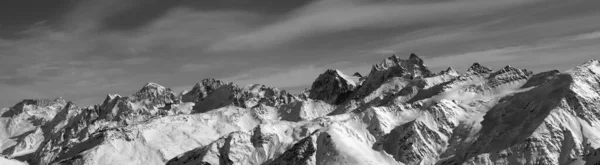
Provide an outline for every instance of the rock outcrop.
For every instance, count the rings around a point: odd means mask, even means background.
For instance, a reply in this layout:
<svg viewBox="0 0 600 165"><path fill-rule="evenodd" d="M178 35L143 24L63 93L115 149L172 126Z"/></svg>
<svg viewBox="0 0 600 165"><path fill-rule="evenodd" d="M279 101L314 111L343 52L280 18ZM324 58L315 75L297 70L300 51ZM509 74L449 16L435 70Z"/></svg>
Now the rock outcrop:
<svg viewBox="0 0 600 165"><path fill-rule="evenodd" d="M333 70L331 69L320 75L313 83L310 92L309 98L317 100L322 100L329 103L334 104L339 104L345 101L361 84L360 77L354 76L348 76L344 74L338 70Z"/></svg>

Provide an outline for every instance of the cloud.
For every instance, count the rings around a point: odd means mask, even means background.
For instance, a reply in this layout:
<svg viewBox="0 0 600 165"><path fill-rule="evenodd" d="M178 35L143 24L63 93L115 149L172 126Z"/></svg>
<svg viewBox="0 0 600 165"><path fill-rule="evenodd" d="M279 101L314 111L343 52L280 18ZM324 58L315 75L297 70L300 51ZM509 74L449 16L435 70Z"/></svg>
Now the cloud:
<svg viewBox="0 0 600 165"><path fill-rule="evenodd" d="M578 35L571 37L565 39L569 40L584 40L599 39L600 37L600 31L595 32L587 33L586 33Z"/></svg>
<svg viewBox="0 0 600 165"><path fill-rule="evenodd" d="M77 2L73 8L63 16L61 25L62 24L61 28L68 30L75 33L84 33L93 30L97 30L101 25L102 21L115 14L122 12L131 7L141 2L141 0L82 0Z"/></svg>
<svg viewBox="0 0 600 165"><path fill-rule="evenodd" d="M331 32L362 28L386 28L410 24L415 24L433 22L454 19L466 19L473 16L482 15L495 10L525 3L530 3L538 1L506 0L477 0L445 1L433 3L406 4L389 2L371 3L358 3L358 1L324 0L320 0L288 16L289 18L261 28L255 31L242 35L231 37L215 44L211 48L215 51L223 51L243 49L258 49L278 46L286 42L303 37Z"/></svg>
<svg viewBox="0 0 600 165"><path fill-rule="evenodd" d="M539 72L557 69L563 71L570 69L591 59L595 58L600 50L600 47L597 47L598 41L563 40L558 39L534 44L485 50L458 54L446 54L441 56L430 58L424 58L425 64L432 68L440 70L450 66L456 69L464 71L474 62L478 62L493 69L497 69L509 65L534 71Z"/></svg>

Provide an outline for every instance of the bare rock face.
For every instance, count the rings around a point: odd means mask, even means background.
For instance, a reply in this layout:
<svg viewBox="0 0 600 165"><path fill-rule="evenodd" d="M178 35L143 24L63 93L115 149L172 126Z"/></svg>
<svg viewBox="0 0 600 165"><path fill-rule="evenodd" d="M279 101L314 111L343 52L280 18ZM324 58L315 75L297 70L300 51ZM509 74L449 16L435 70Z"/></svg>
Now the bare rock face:
<svg viewBox="0 0 600 165"><path fill-rule="evenodd" d="M222 81L213 79L205 79L193 87L190 91L183 93L181 97L183 102L191 102L195 104L194 109L195 112L200 113L214 109L231 105L246 108L250 108L262 105L273 106L277 107L302 99L297 96L291 94L286 91L275 88L265 86L265 85L254 84L241 87L232 83L226 83Z"/></svg>
<svg viewBox="0 0 600 165"><path fill-rule="evenodd" d="M317 100L322 100L329 103L334 104L339 104L345 101L360 85L360 77L354 76L348 76L337 70L328 69L325 73L322 74L313 82L310 93L309 98Z"/></svg>
<svg viewBox="0 0 600 165"><path fill-rule="evenodd" d="M226 85L226 83L219 80L211 79L205 79L198 83L189 91L182 94L182 101L185 102L197 102L205 98L211 93L222 86Z"/></svg>
<svg viewBox="0 0 600 165"><path fill-rule="evenodd" d="M469 68L467 71L467 72L475 74L484 74L492 72L492 70L491 69L481 65L482 64L477 63L473 63Z"/></svg>
<svg viewBox="0 0 600 165"><path fill-rule="evenodd" d="M0 148L2 155L0 165L28 164L135 165L204 165L271 164L275 165L366 164L439 164L598 164L600 158L600 61L592 60L562 73L556 70L538 73L509 66L494 70L475 62L464 74L451 68L435 73L429 71L421 58L411 54L406 60L394 55L375 66L367 76L356 75L348 76L337 70L328 70L317 78L310 89L298 95L263 85L242 86L213 79L201 80L191 90L175 95L170 89L151 82L130 96L108 95L102 104L82 107L60 98L52 100L25 100L0 111Z"/></svg>
<svg viewBox="0 0 600 165"><path fill-rule="evenodd" d="M171 89L167 88L164 87L158 84L150 82L145 85L137 92L128 98L130 102L143 102L147 105L165 104L170 103L178 103L180 99L178 95L174 93Z"/></svg>
<svg viewBox="0 0 600 165"><path fill-rule="evenodd" d="M433 75L424 63L423 60L416 55L415 54L411 54L408 59L401 59L399 56L395 55L384 60L379 64L374 65L371 70L371 71L363 84L365 84L359 90L356 95L360 97L368 94L378 87L383 83L390 78L395 77L400 77L408 79L412 79L429 77Z"/></svg>
<svg viewBox="0 0 600 165"><path fill-rule="evenodd" d="M316 152L316 148L313 142L313 138L310 136L301 140L289 149L284 153L282 154L272 162L269 164L274 165L300 165L309 164L310 159Z"/></svg>

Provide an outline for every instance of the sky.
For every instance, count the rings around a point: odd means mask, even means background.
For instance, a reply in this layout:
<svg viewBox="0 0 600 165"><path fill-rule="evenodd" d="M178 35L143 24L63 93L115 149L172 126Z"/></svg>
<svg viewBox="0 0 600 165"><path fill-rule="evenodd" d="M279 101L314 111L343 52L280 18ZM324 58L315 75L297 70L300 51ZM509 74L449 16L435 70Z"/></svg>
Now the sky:
<svg viewBox="0 0 600 165"><path fill-rule="evenodd" d="M373 65L394 54L407 58L412 53L419 55L434 72L450 67L464 72L474 61L495 69L509 65L538 72L556 69L564 71L592 59L600 59L600 1L595 0L340 0L53 0L1 0L0 5L0 107L9 107L24 99L62 97L83 106L101 103L107 94L130 95L149 82L155 82L178 91L189 89L197 82L206 78L215 78L242 85L261 84L297 92L309 87L316 77L327 69L338 69L347 74L359 72L366 76Z"/></svg>

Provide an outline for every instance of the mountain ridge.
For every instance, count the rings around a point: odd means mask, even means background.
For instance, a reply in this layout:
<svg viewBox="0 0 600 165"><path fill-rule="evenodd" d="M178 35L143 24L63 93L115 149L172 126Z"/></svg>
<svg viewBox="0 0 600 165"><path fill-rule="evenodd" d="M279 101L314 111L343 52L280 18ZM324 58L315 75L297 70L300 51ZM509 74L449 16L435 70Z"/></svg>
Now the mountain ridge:
<svg viewBox="0 0 600 165"><path fill-rule="evenodd" d="M282 164L290 161L294 164L542 164L596 163L599 158L595 154L600 147L600 121L600 61L593 59L562 73L556 70L538 73L507 66L495 71L476 62L463 74L451 68L435 73L429 70L424 61L413 53L406 60L394 55L373 66L371 72L364 77L359 74L347 75L338 70L330 69L317 77L309 90L296 94L258 84L243 86L214 79L203 79L188 91L177 94L170 89L153 82L146 83L140 90L129 96L109 94L101 104L82 107L61 98L45 100L25 99L11 108L2 108L0 122L0 138L2 154L9 158L35 164Z"/></svg>

